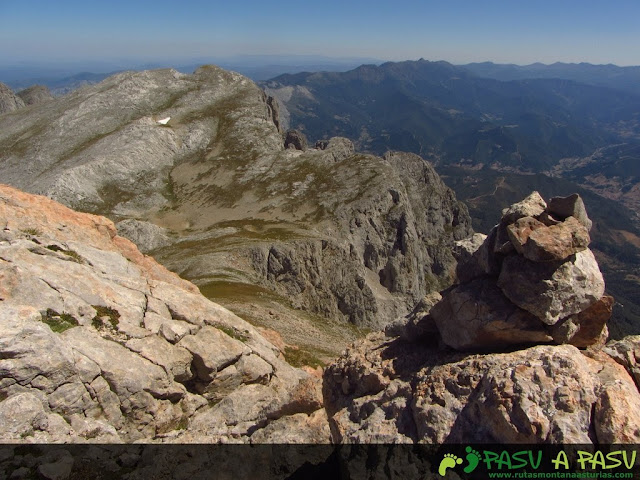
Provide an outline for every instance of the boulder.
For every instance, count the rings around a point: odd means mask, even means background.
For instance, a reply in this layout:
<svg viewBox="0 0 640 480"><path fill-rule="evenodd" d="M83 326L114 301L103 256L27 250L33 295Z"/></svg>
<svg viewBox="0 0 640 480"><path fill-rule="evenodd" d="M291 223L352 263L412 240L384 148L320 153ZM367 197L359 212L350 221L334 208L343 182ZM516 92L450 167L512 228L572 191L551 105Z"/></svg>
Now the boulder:
<svg viewBox="0 0 640 480"><path fill-rule="evenodd" d="M564 319L552 326L550 332L556 342L560 344L568 343L580 348L586 348L590 346L595 346L602 347L606 342L608 334L606 323L611 316L614 302L613 296L605 295L602 298L586 309L576 314Z"/></svg>
<svg viewBox="0 0 640 480"><path fill-rule="evenodd" d="M467 284L455 286L443 293L443 299L431 309L430 313L445 344L459 350L504 350L515 346L532 345L551 342L552 338L547 332L542 322L530 313L517 307L509 301L495 284L485 278L478 278Z"/></svg>
<svg viewBox="0 0 640 480"><path fill-rule="evenodd" d="M547 204L538 192L534 191L522 201L514 204L502 211L502 216L501 223L505 225L511 224L520 218L527 217L536 217L543 213L547 207Z"/></svg>
<svg viewBox="0 0 640 480"><path fill-rule="evenodd" d="M284 146L285 149L292 149L299 150L303 151L307 149L308 143L305 135L297 130L288 130L285 135Z"/></svg>
<svg viewBox="0 0 640 480"><path fill-rule="evenodd" d="M517 221L513 230L520 231L517 235L521 250L523 256L535 262L552 262L565 260L572 255L586 249L590 241L589 233L586 227L573 217L568 217L565 221L556 225L547 226L538 221L535 228L525 227L521 229L518 225L523 219ZM520 244L520 238L527 236L524 244Z"/></svg>
<svg viewBox="0 0 640 480"><path fill-rule="evenodd" d="M538 229L545 227L544 223L540 222L533 217L522 217L506 227L507 233L511 242L519 254L524 255L524 248L533 232Z"/></svg>
<svg viewBox="0 0 640 480"><path fill-rule="evenodd" d="M588 249L577 253L562 263L554 262L537 263L518 255L505 258L497 284L511 302L534 315L548 325L553 325L561 319L578 313L586 309L599 300L604 293L604 280L592 252Z"/></svg>
<svg viewBox="0 0 640 480"><path fill-rule="evenodd" d="M581 197L576 193L566 197L554 197L549 201L548 208L546 209L549 214L561 220L565 220L569 217L573 217L585 226L588 231L591 230L592 222L588 217L584 203Z"/></svg>
<svg viewBox="0 0 640 480"><path fill-rule="evenodd" d="M628 336L623 339L609 342L604 348L603 351L610 356L627 370L634 379L637 387L640 389L640 335Z"/></svg>

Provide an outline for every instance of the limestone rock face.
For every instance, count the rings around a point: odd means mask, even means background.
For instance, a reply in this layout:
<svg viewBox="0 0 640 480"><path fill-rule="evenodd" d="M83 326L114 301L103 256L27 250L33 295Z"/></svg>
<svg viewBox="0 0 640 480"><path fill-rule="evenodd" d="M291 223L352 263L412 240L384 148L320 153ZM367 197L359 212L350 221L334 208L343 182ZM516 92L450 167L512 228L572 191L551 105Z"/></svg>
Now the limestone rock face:
<svg viewBox="0 0 640 480"><path fill-rule="evenodd" d="M17 110L25 106L24 101L11 90L6 84L0 83L0 114L1 114Z"/></svg>
<svg viewBox="0 0 640 480"><path fill-rule="evenodd" d="M325 398L335 442L354 443L375 440L388 442L461 443L567 443L636 442L640 439L640 395L628 373L610 357L601 353L589 358L574 346L537 346L509 353L478 355L465 355L444 351L425 341L409 341L373 333L368 338L349 348L344 355L325 371Z"/></svg>
<svg viewBox="0 0 640 480"><path fill-rule="evenodd" d="M0 186L0 439L4 441L69 442L91 441L104 442L171 440L207 441L248 441L271 421L282 420L281 424L314 425L315 439L327 438L327 418L315 414L321 405L318 381L308 373L290 366L282 359L280 351L247 322L201 296L195 287L141 254L132 243L116 235L115 225L103 217L77 213L47 198L26 194L10 187ZM275 426L259 438L283 438ZM255 392L256 403L246 404L247 392ZM215 418L216 428L199 419Z"/></svg>
<svg viewBox="0 0 640 480"><path fill-rule="evenodd" d="M25 105L33 105L45 102L54 98L49 89L49 88L43 85L34 85L18 92L17 95L24 101Z"/></svg>
<svg viewBox="0 0 640 480"><path fill-rule="evenodd" d="M535 315L546 324L553 325L562 318L579 313L592 305L600 299L604 293L604 280L592 252L586 250L576 254L571 260L560 263L536 263L519 256L512 256L505 258L497 284L513 303Z"/></svg>
<svg viewBox="0 0 640 480"><path fill-rule="evenodd" d="M581 198L572 196L562 200L554 199L555 210L551 210L536 191L525 199L504 210L501 221L486 238L476 237L458 242L458 284L444 292L442 301L432 309L431 314L446 344L460 350L497 349L551 342L572 344L582 348L603 344L606 339L606 322L611 315L612 299L604 296L604 280L592 252L588 248L589 239L588 228L585 224L586 213ZM570 214L581 215L582 222Z"/></svg>

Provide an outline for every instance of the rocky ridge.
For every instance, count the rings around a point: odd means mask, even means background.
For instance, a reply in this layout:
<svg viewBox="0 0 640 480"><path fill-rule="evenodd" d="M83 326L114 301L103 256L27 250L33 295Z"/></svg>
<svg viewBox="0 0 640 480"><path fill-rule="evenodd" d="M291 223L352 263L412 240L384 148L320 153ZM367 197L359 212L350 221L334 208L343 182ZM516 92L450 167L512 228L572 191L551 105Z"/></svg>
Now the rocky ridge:
<svg viewBox="0 0 640 480"><path fill-rule="evenodd" d="M122 442L143 441L212 442L289 441L326 442L330 440L317 377L285 363L280 348L266 339L265 335L277 339L275 332L261 332L226 309L202 297L195 286L173 274L117 234L114 224L105 218L73 211L47 198L26 194L7 186L0 186L0 433L2 442Z"/></svg>
<svg viewBox="0 0 640 480"><path fill-rule="evenodd" d="M0 114L14 111L19 109L25 106L24 101L12 91L10 87L0 82Z"/></svg>
<svg viewBox="0 0 640 480"><path fill-rule="evenodd" d="M54 98L49 88L43 85L34 85L27 88L18 92L17 91L17 96L21 98L25 105L32 105L39 104L45 102Z"/></svg>
<svg viewBox="0 0 640 480"><path fill-rule="evenodd" d="M123 73L68 95L0 117L0 174L5 182L29 192L43 194L79 210L109 216L121 232L171 270L196 283L207 296L261 325L281 330L288 344L306 345L311 329L322 348L313 353L329 360L355 335L335 326L337 319L362 327L377 328L392 318L406 314L423 295L450 285L454 277L453 242L471 234L466 207L458 202L427 162L412 154L391 153L383 158L356 153L350 140L335 138L306 149L303 141L295 141L301 149L285 149L276 102L245 77L208 65L188 76L171 70ZM157 122L169 118L165 126Z"/></svg>
<svg viewBox="0 0 640 480"><path fill-rule="evenodd" d="M640 438L640 398L637 366L640 350L637 336L605 344L607 335L606 322L611 315L612 299L606 295L598 266L588 249L590 223L580 197L553 198L548 204L535 192L521 202L504 210L502 220L487 237L479 235L458 243L460 283L423 301L410 316L352 346L324 372L324 398L334 442L444 443L636 443Z"/></svg>

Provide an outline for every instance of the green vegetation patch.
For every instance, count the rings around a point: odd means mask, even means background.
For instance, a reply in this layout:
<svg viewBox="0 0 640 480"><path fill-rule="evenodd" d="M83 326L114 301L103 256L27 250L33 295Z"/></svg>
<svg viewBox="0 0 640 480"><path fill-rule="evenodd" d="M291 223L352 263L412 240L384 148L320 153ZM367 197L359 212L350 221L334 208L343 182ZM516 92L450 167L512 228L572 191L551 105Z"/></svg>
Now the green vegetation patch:
<svg viewBox="0 0 640 480"><path fill-rule="evenodd" d="M324 362L318 358L312 353L299 348L287 346L284 353L285 360L291 365L299 368L304 366L308 366L314 368L319 367L317 366L324 367Z"/></svg>
<svg viewBox="0 0 640 480"><path fill-rule="evenodd" d="M104 319L106 318L111 328L115 329L119 323L120 314L117 310L107 306L91 305L96 310L96 314L92 320L92 325L97 329L101 329L104 325Z"/></svg>
<svg viewBox="0 0 640 480"><path fill-rule="evenodd" d="M22 233L33 236L38 236L42 235L42 233L39 229L35 228L28 228L20 230Z"/></svg>
<svg viewBox="0 0 640 480"><path fill-rule="evenodd" d="M199 287L202 294L206 297L215 301L221 299L231 299L241 301L249 301L258 297L266 297L270 298L275 296L273 292L265 288L252 284L227 281L213 281Z"/></svg>
<svg viewBox="0 0 640 480"><path fill-rule="evenodd" d="M45 313L41 315L41 321L49 326L53 332L60 333L71 328L80 325L76 318L66 312L61 314L52 309L47 309Z"/></svg>
<svg viewBox="0 0 640 480"><path fill-rule="evenodd" d="M45 248L52 251L61 253L68 256L74 261L78 263L84 263L84 258L73 250L68 250L63 248L56 245L49 245Z"/></svg>
<svg viewBox="0 0 640 480"><path fill-rule="evenodd" d="M220 325L215 325L215 327L231 337L242 342L246 342L249 338L248 336L242 333L235 330L234 328L226 326Z"/></svg>

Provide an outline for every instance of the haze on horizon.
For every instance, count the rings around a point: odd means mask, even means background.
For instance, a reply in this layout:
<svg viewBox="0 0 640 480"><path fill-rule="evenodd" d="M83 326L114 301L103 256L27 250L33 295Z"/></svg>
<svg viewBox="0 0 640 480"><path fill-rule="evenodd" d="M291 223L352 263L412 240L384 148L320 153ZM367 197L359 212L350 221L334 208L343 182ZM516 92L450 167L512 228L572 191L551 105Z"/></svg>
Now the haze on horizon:
<svg viewBox="0 0 640 480"><path fill-rule="evenodd" d="M361 57L391 60L417 59L444 60L457 64L486 61L521 64L559 62L628 65L640 65L640 27L640 3L635 0L615 0L607 3L594 0L540 0L536 2L457 0L451 2L407 0L375 3L360 0L311 2L280 1L270 5L253 0L238 3L197 0L182 2L155 0L98 2L30 0L20 1L0 0L0 67L17 63L130 62L186 61L202 58L220 58L238 55L320 55L330 57Z"/></svg>

